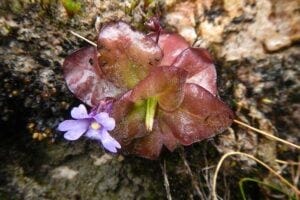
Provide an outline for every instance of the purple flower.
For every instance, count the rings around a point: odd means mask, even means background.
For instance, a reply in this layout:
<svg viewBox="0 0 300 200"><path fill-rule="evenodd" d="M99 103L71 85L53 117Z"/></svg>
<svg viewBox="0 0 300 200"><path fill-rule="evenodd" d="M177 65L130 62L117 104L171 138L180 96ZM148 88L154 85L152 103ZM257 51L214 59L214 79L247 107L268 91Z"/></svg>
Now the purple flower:
<svg viewBox="0 0 300 200"><path fill-rule="evenodd" d="M58 127L58 131L65 131L64 138L71 141L79 139L83 135L91 139L98 140L103 144L104 148L111 152L115 153L117 152L117 148L121 148L120 144L112 137L107 133L115 128L115 120L109 116L107 112L103 112L97 113L92 111L89 115L86 108L82 103L78 107L74 107L71 111L71 115L74 120L66 120L60 123Z"/></svg>

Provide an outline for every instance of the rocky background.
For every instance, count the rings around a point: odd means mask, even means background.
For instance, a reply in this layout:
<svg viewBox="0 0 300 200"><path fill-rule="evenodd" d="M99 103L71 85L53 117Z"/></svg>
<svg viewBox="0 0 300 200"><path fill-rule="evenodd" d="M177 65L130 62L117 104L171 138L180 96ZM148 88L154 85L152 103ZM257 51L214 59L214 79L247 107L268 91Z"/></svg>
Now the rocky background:
<svg viewBox="0 0 300 200"><path fill-rule="evenodd" d="M70 143L62 139L56 128L58 123L69 116L70 107L80 104L67 89L62 76L61 66L65 56L87 43L69 33L72 30L93 41L97 35L96 27L108 21L121 19L130 23L136 28L141 30L145 28L143 24L151 15L160 14L163 26L170 30L179 32L194 46L207 48L213 55L218 70L220 95L234 110L238 118L254 126L299 145L300 135L300 4L299 0L201 0L185 1L171 0L161 1L143 0L124 1L90 0L83 1L67 0L0 0L0 6L0 172L0 199L77 199L171 199L210 199L213 172L222 154L232 151L242 151L258 157L284 176L297 187L300 171L299 165L281 164L278 160L287 160L299 161L299 151L285 145L275 142L235 124L225 132L214 138L187 147L181 148L172 153L165 150L158 161L151 161L131 156L113 155L107 154L96 144L91 141L82 140ZM234 156L223 164L218 180L218 193L221 199L241 199L238 183L241 179L248 177L274 185L282 191L291 194L291 190L268 172L249 159ZM287 196L256 183L246 183L245 188L246 196L251 199L287 199ZM165 176L169 179L169 187L166 186Z"/></svg>

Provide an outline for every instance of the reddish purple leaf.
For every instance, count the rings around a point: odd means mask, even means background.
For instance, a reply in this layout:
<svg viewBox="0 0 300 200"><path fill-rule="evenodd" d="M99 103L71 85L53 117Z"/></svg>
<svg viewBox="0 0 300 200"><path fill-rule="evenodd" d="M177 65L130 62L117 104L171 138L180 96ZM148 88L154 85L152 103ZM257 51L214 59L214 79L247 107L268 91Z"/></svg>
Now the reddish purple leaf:
<svg viewBox="0 0 300 200"><path fill-rule="evenodd" d="M153 131L149 132L146 129L144 121L145 119L145 102L138 103L134 104L129 97L131 92L127 92L120 100L116 101L111 114L116 120L116 127L111 133L114 138L122 145L122 153L139 155L139 156L150 159L154 159L158 157L160 153L162 146L162 138L159 127L157 126L157 122L154 123Z"/></svg>
<svg viewBox="0 0 300 200"><path fill-rule="evenodd" d="M178 139L175 138L173 133L171 129L168 126L163 120L159 119L159 126L161 129L161 135L163 142L163 143L171 152L175 150L176 147L178 147L179 143Z"/></svg>
<svg viewBox="0 0 300 200"><path fill-rule="evenodd" d="M187 72L185 70L178 68L166 66L162 66L153 69L149 75L143 80L138 83L133 89L131 97L134 102L141 100L144 100L150 97L156 97L158 101L159 106L163 109L170 111L174 110L179 107L182 101L184 96L183 87L187 76Z"/></svg>
<svg viewBox="0 0 300 200"><path fill-rule="evenodd" d="M90 47L85 47L78 50L73 53L66 58L63 65L64 76L68 87L75 96L85 103L91 106L97 105L100 100L106 97L114 97L118 95L122 92L119 88L115 87L112 83L103 78L102 77L102 73L98 66L97 55L97 51L95 47L89 46Z"/></svg>
<svg viewBox="0 0 300 200"><path fill-rule="evenodd" d="M181 36L179 34L173 33L161 32L159 36L158 44L161 49L162 49L163 53L163 57L159 65L164 66L170 66L181 52L187 48L189 47L189 45L187 41ZM154 40L156 40L157 34L158 33L150 33L149 36L150 37Z"/></svg>
<svg viewBox="0 0 300 200"><path fill-rule="evenodd" d="M133 103L130 98L131 91L130 91L124 95L118 100L114 104L111 115L116 121L116 128L111 132L113 137L120 142L122 148L130 144L133 139L142 137L148 134L146 130L145 123L144 124L145 118L145 106L143 102L139 103Z"/></svg>
<svg viewBox="0 0 300 200"><path fill-rule="evenodd" d="M151 159L155 159L159 157L163 144L162 134L159 127L158 126L156 121L154 124L153 131L149 133L145 137L137 139L131 144L131 148L128 151L128 153L134 154L145 158Z"/></svg>
<svg viewBox="0 0 300 200"><path fill-rule="evenodd" d="M151 69L159 63L162 57L162 52L158 45L150 38L139 32L132 30L130 26L123 22L109 23L101 29L98 39L99 53L100 53L99 62L102 70L107 78L120 87L130 89L134 87L138 82L146 77Z"/></svg>
<svg viewBox="0 0 300 200"><path fill-rule="evenodd" d="M189 76L187 82L188 83L193 83L198 85L204 88L210 92L211 94L216 95L217 93L217 89L216 82L217 76L214 64L213 63L212 59L208 51L204 49L200 48L189 48L185 50L176 58L176 59L173 64L173 66L179 67L184 69L189 72Z"/></svg>
<svg viewBox="0 0 300 200"><path fill-rule="evenodd" d="M231 125L233 118L233 113L227 105L215 97L210 93L206 90L199 86L194 84L185 84L185 97L181 105L178 109L173 112L166 112L162 111L162 118L171 129L178 140L184 145L189 145L195 142L200 141L207 138L213 137L216 133L224 131L227 127Z"/></svg>
<svg viewBox="0 0 300 200"><path fill-rule="evenodd" d="M146 108L145 101L141 101L137 103L133 103L130 98L131 90L114 103L114 106L111 115L116 121L116 127L111 133L114 138L121 144L122 148L122 152L129 154L133 154L138 155L142 157L150 159L154 159L158 157L160 153L163 143L171 152L177 147L179 143L177 139L173 135L171 129L162 121L155 120L153 130L150 132L146 130L145 123L145 116Z"/></svg>

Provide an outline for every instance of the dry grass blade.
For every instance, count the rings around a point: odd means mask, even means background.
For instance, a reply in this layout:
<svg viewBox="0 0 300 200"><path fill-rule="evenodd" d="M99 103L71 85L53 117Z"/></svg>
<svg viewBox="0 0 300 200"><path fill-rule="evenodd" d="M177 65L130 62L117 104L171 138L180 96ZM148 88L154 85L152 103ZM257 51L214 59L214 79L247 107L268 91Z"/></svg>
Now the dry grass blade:
<svg viewBox="0 0 300 200"><path fill-rule="evenodd" d="M81 39L82 39L92 45L96 47L97 47L97 44L89 40L75 32L71 31L70 32L70 33Z"/></svg>
<svg viewBox="0 0 300 200"><path fill-rule="evenodd" d="M295 192L296 196L296 197L300 195L300 191L298 189L273 169L266 164L260 160L251 155L245 153L239 152L231 152L224 154L218 163L213 177L212 194L213 200L217 200L217 191L216 193L217 181L218 173L220 169L222 164L226 158L230 156L237 155L244 156L254 160L261 165L267 169L273 174L277 177L284 183L291 188Z"/></svg>
<svg viewBox="0 0 300 200"><path fill-rule="evenodd" d="M254 131L263 135L272 139L283 143L298 149L300 149L300 146L287 141L277 137L271 134L266 132L253 127L245 123L238 120L232 120L236 123L242 126Z"/></svg>
<svg viewBox="0 0 300 200"><path fill-rule="evenodd" d="M170 191L170 187L167 174L166 167L166 162L164 159L163 164L163 165L161 164L162 171L164 178L164 184L167 195L167 199L170 200L172 200L171 192Z"/></svg>
<svg viewBox="0 0 300 200"><path fill-rule="evenodd" d="M287 161L276 159L275 161L278 163L282 164L291 165L300 165L300 162L291 161Z"/></svg>

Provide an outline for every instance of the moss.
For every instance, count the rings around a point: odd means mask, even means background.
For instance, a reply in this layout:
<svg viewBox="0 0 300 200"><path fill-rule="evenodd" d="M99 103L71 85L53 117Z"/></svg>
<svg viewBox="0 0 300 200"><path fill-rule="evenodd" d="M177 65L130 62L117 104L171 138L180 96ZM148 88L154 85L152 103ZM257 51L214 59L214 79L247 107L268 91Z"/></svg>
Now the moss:
<svg viewBox="0 0 300 200"><path fill-rule="evenodd" d="M20 14L22 12L23 8L22 2L18 0L14 0L6 2L6 7L12 12L16 14Z"/></svg>
<svg viewBox="0 0 300 200"><path fill-rule="evenodd" d="M81 12L82 6L83 5L79 2L72 0L61 0L61 1L69 16L71 16L71 17Z"/></svg>

